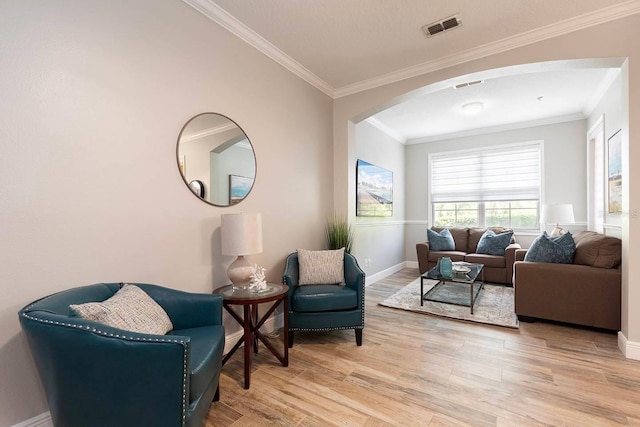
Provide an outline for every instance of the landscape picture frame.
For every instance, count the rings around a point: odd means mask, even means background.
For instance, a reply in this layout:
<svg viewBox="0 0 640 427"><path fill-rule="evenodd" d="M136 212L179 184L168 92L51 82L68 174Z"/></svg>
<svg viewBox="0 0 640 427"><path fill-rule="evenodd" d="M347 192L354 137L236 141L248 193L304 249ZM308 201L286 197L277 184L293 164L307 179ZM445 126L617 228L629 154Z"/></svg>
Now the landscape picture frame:
<svg viewBox="0 0 640 427"><path fill-rule="evenodd" d="M356 188L356 216L365 217L389 217L393 215L393 171L378 166L363 160L357 159L356 172L357 179Z"/></svg>
<svg viewBox="0 0 640 427"><path fill-rule="evenodd" d="M621 130L619 130L608 139L607 148L607 199L608 213L622 213L622 158L621 156L622 146Z"/></svg>
<svg viewBox="0 0 640 427"><path fill-rule="evenodd" d="M252 187L254 182L253 178L243 176L235 175L229 175L229 205L234 205L242 201L248 194Z"/></svg>

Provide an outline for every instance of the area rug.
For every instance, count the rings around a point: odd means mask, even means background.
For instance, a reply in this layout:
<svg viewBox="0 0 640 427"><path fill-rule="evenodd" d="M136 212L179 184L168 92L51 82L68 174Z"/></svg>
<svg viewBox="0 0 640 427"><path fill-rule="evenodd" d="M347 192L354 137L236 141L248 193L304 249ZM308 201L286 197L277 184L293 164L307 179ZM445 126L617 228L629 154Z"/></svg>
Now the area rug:
<svg viewBox="0 0 640 427"><path fill-rule="evenodd" d="M512 287L489 284L485 283L483 288L474 305L474 315L470 314L469 307L429 301L424 301L424 305L420 306L420 277L391 296L378 304L380 305L415 312L481 323L513 328L519 328L519 323L514 310L514 296ZM438 283L434 280L425 280L424 287L425 293Z"/></svg>

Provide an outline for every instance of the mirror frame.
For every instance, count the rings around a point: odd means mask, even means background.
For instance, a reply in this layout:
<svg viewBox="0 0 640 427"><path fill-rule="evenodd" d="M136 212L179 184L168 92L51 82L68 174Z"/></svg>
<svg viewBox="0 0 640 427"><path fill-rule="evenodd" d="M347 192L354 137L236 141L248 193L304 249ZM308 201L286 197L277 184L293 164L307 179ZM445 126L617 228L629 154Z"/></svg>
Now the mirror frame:
<svg viewBox="0 0 640 427"><path fill-rule="evenodd" d="M245 200L249 195L253 189L258 172L257 169L257 158L253 144L244 130L237 122L223 114L212 112L204 112L191 117L183 126L178 136L176 147L176 162L179 173L185 185L188 189L190 193L197 197L201 201L209 205L219 207L228 207L235 206ZM222 204L217 204L208 200L203 196L198 195L190 184L194 181L189 182L181 167L180 150L180 143L185 130L192 121L199 117L212 114L226 119L233 124L243 133L251 148L253 154L254 170L255 171L251 187L245 196L240 200L234 203ZM202 191L204 194L204 187Z"/></svg>

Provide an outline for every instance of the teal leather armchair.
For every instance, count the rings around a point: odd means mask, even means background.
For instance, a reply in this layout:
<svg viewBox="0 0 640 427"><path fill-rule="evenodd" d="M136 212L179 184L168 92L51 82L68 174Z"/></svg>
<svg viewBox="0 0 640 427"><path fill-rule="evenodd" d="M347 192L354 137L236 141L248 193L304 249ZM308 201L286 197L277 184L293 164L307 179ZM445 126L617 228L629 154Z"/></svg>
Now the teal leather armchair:
<svg viewBox="0 0 640 427"><path fill-rule="evenodd" d="M299 273L298 252L289 255L286 260L283 276L283 283L289 287L288 295L289 301L288 323L289 329L289 347L293 346L295 331L318 331L344 329L354 329L358 346L362 346L362 334L364 326L365 308L365 274L360 268L355 257L347 253L344 254L344 273L345 285L298 285Z"/></svg>
<svg viewBox="0 0 640 427"><path fill-rule="evenodd" d="M122 285L118 283L102 283L71 289L45 297L24 307L18 315L43 383L54 425L68 427L83 426L119 427L134 426L202 426L212 403L219 398L219 379L225 335L222 319L222 298L218 295L189 293L150 284L134 284L143 290L166 311L175 329L166 335L154 335L129 332L71 315L69 305L103 301L114 295Z"/></svg>

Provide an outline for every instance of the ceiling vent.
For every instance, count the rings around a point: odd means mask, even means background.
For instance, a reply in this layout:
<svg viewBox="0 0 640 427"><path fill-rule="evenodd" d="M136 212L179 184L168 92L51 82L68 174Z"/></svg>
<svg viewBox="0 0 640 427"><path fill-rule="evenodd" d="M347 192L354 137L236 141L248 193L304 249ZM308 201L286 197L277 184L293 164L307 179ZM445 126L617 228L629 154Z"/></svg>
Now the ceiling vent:
<svg viewBox="0 0 640 427"><path fill-rule="evenodd" d="M462 25L462 21L459 14L457 14L452 16L436 22L423 26L422 29L428 37L456 28Z"/></svg>

